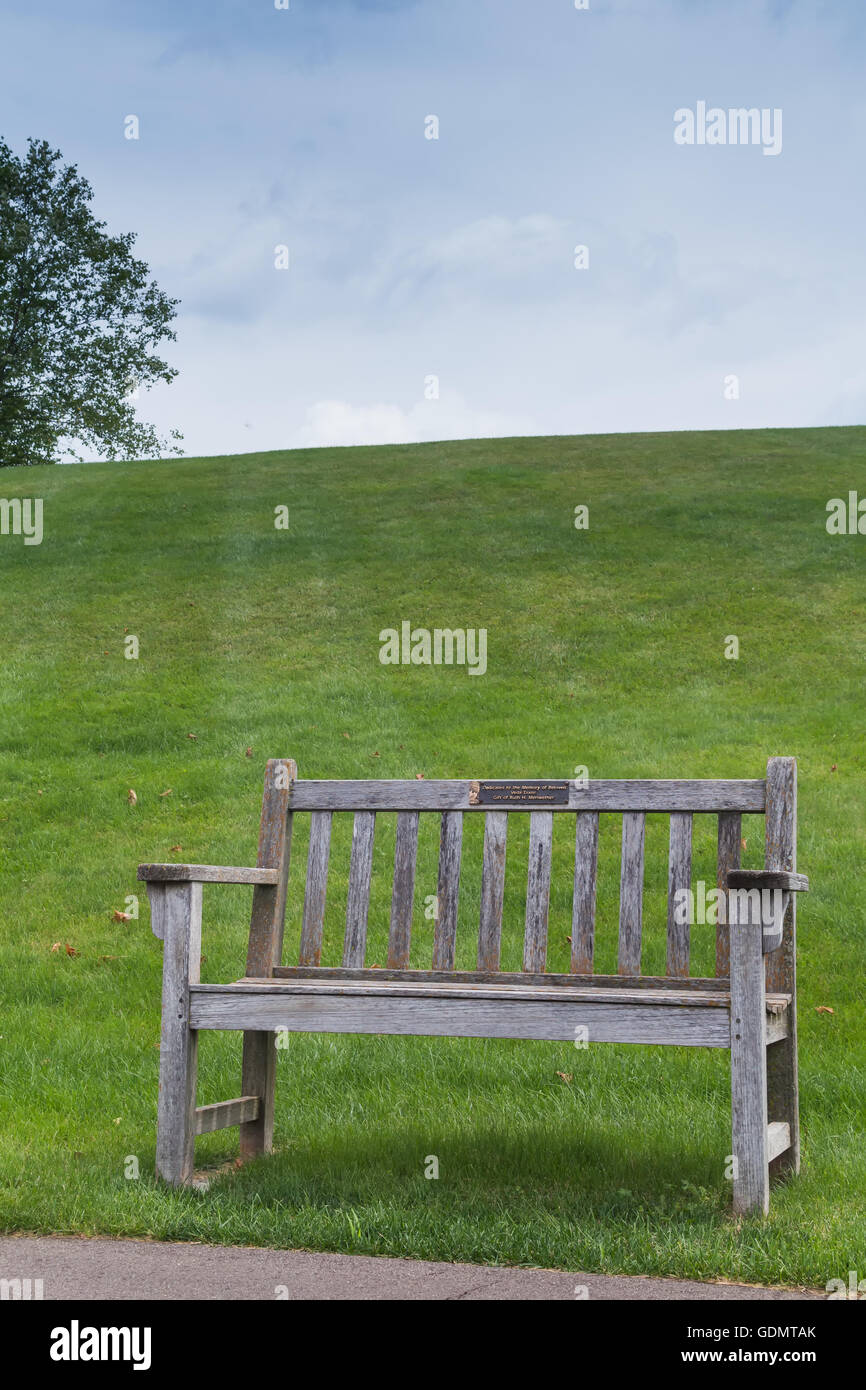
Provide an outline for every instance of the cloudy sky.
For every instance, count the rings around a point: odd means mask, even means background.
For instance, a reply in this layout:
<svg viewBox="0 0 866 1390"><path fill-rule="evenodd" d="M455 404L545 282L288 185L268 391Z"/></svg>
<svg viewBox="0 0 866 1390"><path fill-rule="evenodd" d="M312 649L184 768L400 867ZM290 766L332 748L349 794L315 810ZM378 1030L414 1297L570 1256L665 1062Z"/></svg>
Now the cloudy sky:
<svg viewBox="0 0 866 1390"><path fill-rule="evenodd" d="M138 0L0 0L0 133L20 152L30 134L49 140L91 180L97 213L115 231L132 231L163 290L180 299L175 384L141 397L140 412L164 429L179 427L189 454L477 436L864 423L866 416L866 280L863 155L866 132L866 4L859 0L593 0L582 10L571 0L289 0ZM761 145L675 143L675 111L706 107L781 110L782 152L767 156ZM289 248L289 270L274 265L278 246ZM588 247L588 267L575 267L575 246ZM131 115L138 117L139 139L124 136ZM426 139L435 115L439 139Z"/></svg>

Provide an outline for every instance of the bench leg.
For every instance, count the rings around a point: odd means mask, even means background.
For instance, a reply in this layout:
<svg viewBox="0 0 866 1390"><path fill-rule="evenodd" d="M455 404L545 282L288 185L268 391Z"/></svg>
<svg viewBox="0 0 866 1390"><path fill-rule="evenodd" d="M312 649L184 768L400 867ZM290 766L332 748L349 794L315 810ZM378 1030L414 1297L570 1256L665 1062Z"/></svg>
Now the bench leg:
<svg viewBox="0 0 866 1390"><path fill-rule="evenodd" d="M274 1107L276 1072L276 1041L274 1032L245 1031L243 1044L242 1094L259 1096L260 1104L257 1118L240 1124L240 1156L245 1161L270 1152L273 1145Z"/></svg>
<svg viewBox="0 0 866 1390"><path fill-rule="evenodd" d="M173 1186L188 1183L193 1177L198 1033L189 1027L190 1003L190 984L198 982L200 975L201 934L201 883L162 883L151 896L152 910L158 920L164 942L162 1011L156 1164L157 1175Z"/></svg>
<svg viewBox="0 0 866 1390"><path fill-rule="evenodd" d="M764 961L760 926L733 924L730 930L731 1007L732 1154L734 1158L733 1205L734 1213L769 1212L769 1158L767 1092L767 1063Z"/></svg>

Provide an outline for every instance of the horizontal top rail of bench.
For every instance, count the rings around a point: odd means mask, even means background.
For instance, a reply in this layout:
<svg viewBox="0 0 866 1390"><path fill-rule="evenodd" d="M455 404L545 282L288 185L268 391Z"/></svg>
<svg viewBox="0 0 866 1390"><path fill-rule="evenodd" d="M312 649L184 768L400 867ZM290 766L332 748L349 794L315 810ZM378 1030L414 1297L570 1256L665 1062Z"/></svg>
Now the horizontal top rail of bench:
<svg viewBox="0 0 866 1390"><path fill-rule="evenodd" d="M289 809L293 811L446 811L487 812L498 810L513 812L562 811L724 812L766 812L766 787L763 779L707 780L659 780L649 779L597 780L578 786L567 779L515 779L482 779L485 787L520 787L544 789L552 783L560 788L567 786L567 801L490 801L477 796L478 780L297 780L290 785Z"/></svg>

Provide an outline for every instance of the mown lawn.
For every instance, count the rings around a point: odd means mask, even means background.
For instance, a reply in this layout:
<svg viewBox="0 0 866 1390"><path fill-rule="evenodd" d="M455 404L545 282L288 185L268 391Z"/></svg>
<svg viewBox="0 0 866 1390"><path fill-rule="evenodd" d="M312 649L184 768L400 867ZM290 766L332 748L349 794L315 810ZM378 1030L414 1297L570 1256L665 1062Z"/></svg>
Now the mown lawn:
<svg viewBox="0 0 866 1390"><path fill-rule="evenodd" d="M97 1232L820 1286L854 1268L866 1277L866 1113L864 703L866 537L827 535L826 501L866 487L866 428L481 441L134 464L3 470L2 496L44 498L45 536L40 547L0 535L0 839L1 855L0 1226L8 1230ZM773 753L796 754L800 772L800 867L813 881L800 913L800 1044L803 1168L799 1179L774 1190L769 1219L732 1220L724 1168L730 1146L728 1054L664 1048L295 1035L280 1058L275 1156L239 1172L228 1169L205 1191L167 1192L153 1182L161 958L135 868L141 860L253 863L265 758L295 756L303 777L570 776L583 764L593 776L760 776ZM488 671L379 664L379 631L408 619L416 626L487 629ZM243 970L249 889L206 887L203 979L235 979ZM666 829L659 816L648 830L646 971L662 973ZM200 1103L239 1094L239 1037L207 1034L200 1049ZM564 817L556 827L550 968L566 968L573 830ZM615 969L617 822L603 817L598 969ZM376 844L368 963L384 961L393 826L383 817ZM466 827L459 963L472 963L480 886L480 822ZM423 899L435 891L435 827L428 827L420 847L413 964L428 965L432 934ZM525 826L509 841L506 965L518 962ZM335 832L325 959L338 964L349 835ZM306 850L303 825L295 844L286 961L297 939ZM199 1166L217 1168L236 1155L236 1130L199 1140ZM714 822L697 834L695 874L712 882ZM711 971L712 928L694 928L694 972ZM761 819L747 819L745 865L761 864ZM141 916L124 925L112 916L137 894ZM574 529L576 505L590 506L590 529ZM139 660L124 659L126 634L139 637ZM729 634L740 638L739 661L723 657ZM289 506L289 530L273 526L278 505ZM424 1178L427 1156L438 1156L439 1180Z"/></svg>

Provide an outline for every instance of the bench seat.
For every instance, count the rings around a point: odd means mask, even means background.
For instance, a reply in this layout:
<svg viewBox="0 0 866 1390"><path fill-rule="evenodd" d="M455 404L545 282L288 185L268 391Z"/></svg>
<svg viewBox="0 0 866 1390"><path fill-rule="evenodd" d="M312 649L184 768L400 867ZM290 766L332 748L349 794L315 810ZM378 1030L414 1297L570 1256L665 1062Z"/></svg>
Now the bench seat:
<svg viewBox="0 0 866 1390"><path fill-rule="evenodd" d="M484 981L452 971L447 980L425 978L427 972L399 971L383 972L371 970L318 972L315 977L245 977L231 984L191 985L190 1026L198 1030L227 1029L472 1037L532 1038L567 1041L648 1043L729 1048L731 1044L730 991L714 979L675 981L594 976L584 982L568 976L568 983L514 983L496 976ZM766 997L767 1042L787 1037L789 995L775 994Z"/></svg>

